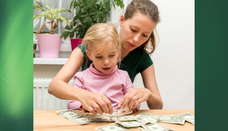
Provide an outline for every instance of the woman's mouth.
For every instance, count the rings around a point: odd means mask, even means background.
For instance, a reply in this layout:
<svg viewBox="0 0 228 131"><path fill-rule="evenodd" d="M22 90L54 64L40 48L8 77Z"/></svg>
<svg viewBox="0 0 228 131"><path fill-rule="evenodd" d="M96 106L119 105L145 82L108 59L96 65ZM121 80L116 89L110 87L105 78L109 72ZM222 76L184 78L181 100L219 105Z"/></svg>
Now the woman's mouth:
<svg viewBox="0 0 228 131"><path fill-rule="evenodd" d="M136 46L130 43L127 44L131 47L135 47Z"/></svg>

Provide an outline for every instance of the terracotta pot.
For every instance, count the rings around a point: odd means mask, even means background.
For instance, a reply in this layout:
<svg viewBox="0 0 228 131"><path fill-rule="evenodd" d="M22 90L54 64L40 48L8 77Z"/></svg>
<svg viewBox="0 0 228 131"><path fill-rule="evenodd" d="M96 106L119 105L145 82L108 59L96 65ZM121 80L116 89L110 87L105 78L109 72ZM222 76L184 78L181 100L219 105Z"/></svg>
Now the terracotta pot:
<svg viewBox="0 0 228 131"><path fill-rule="evenodd" d="M40 56L40 58L59 58L59 54L61 42L61 38L59 34L37 34L38 44Z"/></svg>
<svg viewBox="0 0 228 131"><path fill-rule="evenodd" d="M78 39L74 38L76 39L71 39L71 43L72 51L79 45L81 44L83 39Z"/></svg>

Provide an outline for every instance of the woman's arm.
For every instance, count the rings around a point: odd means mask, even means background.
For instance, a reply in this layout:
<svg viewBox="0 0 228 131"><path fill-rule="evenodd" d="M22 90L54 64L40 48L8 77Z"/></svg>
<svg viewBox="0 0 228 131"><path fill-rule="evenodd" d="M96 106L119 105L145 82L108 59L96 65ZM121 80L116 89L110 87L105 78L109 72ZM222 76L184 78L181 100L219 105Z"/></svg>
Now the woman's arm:
<svg viewBox="0 0 228 131"><path fill-rule="evenodd" d="M70 80L80 68L84 61L84 58L83 54L79 48L77 47L78 48L74 49L65 65L64 65L54 78L50 83L48 88L48 92L53 95L61 99L72 100L80 101L84 109L85 109L91 112L91 113L95 115L97 110L98 113L103 114L103 112L108 113L112 113L113 111L112 105L108 98L103 95L104 94L89 92L89 91L78 88L76 88L68 84Z"/></svg>
<svg viewBox="0 0 228 131"><path fill-rule="evenodd" d="M78 99L76 93L77 95L77 88L72 88L68 83L70 80L74 75L80 68L84 61L84 59L83 54L79 48L76 48L71 54L68 60L65 64L61 69L50 83L48 88L48 92L53 95L61 99L73 100Z"/></svg>
<svg viewBox="0 0 228 131"><path fill-rule="evenodd" d="M138 88L130 89L121 100L119 104L119 107L125 108L127 106L130 108L134 109L142 102L147 101L148 107L151 109L161 109L163 108L163 104L158 88L156 81L154 67L153 65L152 65L142 72L142 77L145 88Z"/></svg>
<svg viewBox="0 0 228 131"><path fill-rule="evenodd" d="M147 104L150 109L161 109L163 108L163 104L159 90L157 84L155 74L154 65L151 65L151 66L147 68L147 69L142 72L142 77L145 88L147 88L150 92L150 94L147 100Z"/></svg>

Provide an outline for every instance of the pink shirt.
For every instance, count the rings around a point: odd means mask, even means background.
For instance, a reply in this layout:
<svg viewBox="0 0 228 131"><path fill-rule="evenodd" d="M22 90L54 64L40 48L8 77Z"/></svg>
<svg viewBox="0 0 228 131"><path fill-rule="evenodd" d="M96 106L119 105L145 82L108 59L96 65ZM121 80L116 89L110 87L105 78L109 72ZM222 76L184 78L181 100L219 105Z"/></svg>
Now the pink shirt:
<svg viewBox="0 0 228 131"><path fill-rule="evenodd" d="M127 72L119 69L118 70L117 66L108 74L104 74L98 71L94 68L93 67L91 63L90 67L83 71L75 74L74 79L73 86L79 88L87 90L93 92L101 93L105 95L111 102L114 110L117 109L119 109L118 105L123 96L126 94L129 89L133 88L133 85L131 81ZM80 102L78 101L74 101L70 100L70 102L68 104L68 109L83 109Z"/></svg>

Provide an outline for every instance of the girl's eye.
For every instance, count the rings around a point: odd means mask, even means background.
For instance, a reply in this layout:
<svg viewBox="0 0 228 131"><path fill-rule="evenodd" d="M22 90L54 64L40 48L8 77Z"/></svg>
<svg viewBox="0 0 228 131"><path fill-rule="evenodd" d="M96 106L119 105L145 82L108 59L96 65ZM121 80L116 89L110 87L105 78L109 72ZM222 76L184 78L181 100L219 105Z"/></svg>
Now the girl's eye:
<svg viewBox="0 0 228 131"><path fill-rule="evenodd" d="M109 57L114 57L116 55L109 55Z"/></svg>
<svg viewBox="0 0 228 131"><path fill-rule="evenodd" d="M101 56L96 56L97 59L101 59L103 57Z"/></svg>

